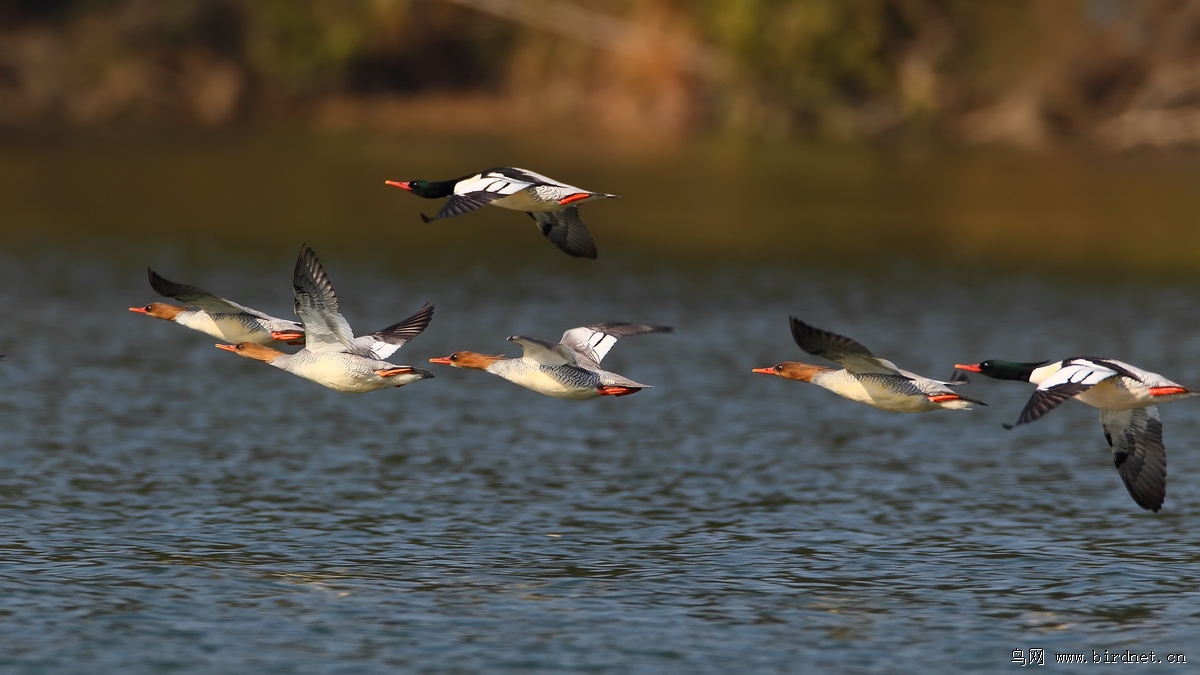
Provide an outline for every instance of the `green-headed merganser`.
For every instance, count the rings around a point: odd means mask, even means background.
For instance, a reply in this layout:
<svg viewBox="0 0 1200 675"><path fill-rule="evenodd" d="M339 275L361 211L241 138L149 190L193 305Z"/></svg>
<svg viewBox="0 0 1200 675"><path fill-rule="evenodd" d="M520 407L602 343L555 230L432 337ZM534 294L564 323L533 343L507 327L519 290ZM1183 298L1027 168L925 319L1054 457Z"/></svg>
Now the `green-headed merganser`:
<svg viewBox="0 0 1200 675"><path fill-rule="evenodd" d="M600 368L600 362L620 337L650 333L666 333L674 331L672 327L626 323L604 323L570 329L564 333L559 343L534 337L512 336L507 339L523 347L522 358L506 358L502 355L488 355L467 351L460 351L444 357L431 358L429 362L461 368L485 370L521 386L550 397L581 400L607 396L625 396L650 387Z"/></svg>
<svg viewBox="0 0 1200 675"><path fill-rule="evenodd" d="M540 230L553 244L570 256L596 259L597 251L590 234L578 216L578 205L596 199L614 198L618 195L587 191L527 170L511 167L498 167L458 178L441 181L384 181L389 185L404 189L424 198L450 198L433 218L421 215L425 222L464 214L488 204L508 209L527 212L536 222Z"/></svg>
<svg viewBox="0 0 1200 675"><path fill-rule="evenodd" d="M797 344L807 353L825 358L842 365L841 370L798 362L783 362L769 368L756 368L751 372L776 375L784 378L812 383L848 399L885 410L900 412L924 412L943 409L970 409L972 404L987 405L981 401L958 394L949 387L962 381L942 382L899 369L893 362L875 356L865 347L852 339L811 326L790 316L791 332Z"/></svg>
<svg viewBox="0 0 1200 675"><path fill-rule="evenodd" d="M169 281L148 267L149 284L160 295L178 300L187 306L181 306L160 302L154 302L141 307L130 307L130 311L173 322L228 342L248 342L265 345L277 342L297 343L305 338L302 326L296 322L271 316L215 295L201 288Z"/></svg>
<svg viewBox="0 0 1200 675"><path fill-rule="evenodd" d="M956 368L1003 380L1025 381L1035 384L1037 388L1013 425L1004 425L1009 428L1035 421L1071 397L1099 409L1102 428L1112 450L1114 463L1131 496L1140 507L1157 513L1165 498L1166 474L1166 454L1162 436L1162 425L1155 405L1196 396L1197 392L1169 380L1162 376L1114 359L1090 357L1074 357L1059 361L1015 362L991 359L975 364L956 364Z"/></svg>
<svg viewBox="0 0 1200 675"><path fill-rule="evenodd" d="M355 337L348 323L338 311L338 302L328 278L314 252L306 244L301 250L294 272L293 286L295 310L303 325L305 334L305 347L295 354L288 354L256 343L218 344L218 348L264 362L337 391L348 393L363 393L391 386L398 387L434 376L430 371L410 366L392 364L377 356L382 350L389 354L423 330L431 318L432 306L427 304L412 317L397 325L396 335L388 335L393 341L381 347L375 335Z"/></svg>

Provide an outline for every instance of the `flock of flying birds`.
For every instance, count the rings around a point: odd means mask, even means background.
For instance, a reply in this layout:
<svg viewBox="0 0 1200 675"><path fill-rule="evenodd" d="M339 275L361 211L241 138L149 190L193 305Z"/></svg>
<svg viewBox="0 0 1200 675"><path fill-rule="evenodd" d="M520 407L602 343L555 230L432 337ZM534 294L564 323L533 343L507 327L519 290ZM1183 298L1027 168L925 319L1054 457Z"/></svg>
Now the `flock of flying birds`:
<svg viewBox="0 0 1200 675"><path fill-rule="evenodd" d="M1089 357L1025 363L996 360L956 365L956 376L944 382L903 370L848 337L825 331L790 316L791 333L802 350L840 364L840 369L791 361L752 371L812 383L853 401L895 412L924 412L942 409L966 409L984 402L959 394L952 388L968 381L960 371L976 372L992 378L1031 382L1036 389L1013 426L1032 423L1071 397L1100 410L1100 422L1120 476L1137 505L1157 513L1165 498L1166 456L1157 404L1195 396L1199 393L1153 373L1114 359ZM191 286L172 282L148 269L151 288L183 305L155 302L129 310L177 323L225 341L216 347L263 362L343 393L363 393L391 386L399 387L433 377L431 371L386 360L425 329L433 317L434 305L427 303L407 319L367 335L356 335L339 311L337 296L313 249L303 245L293 275L294 308L299 322L273 317ZM629 323L604 323L568 329L558 341L515 335L507 339L521 346L524 356L515 358L464 351L430 359L431 363L485 371L547 396L568 399L627 396L650 386L600 368L600 362L619 338L639 334L672 332L672 327ZM497 168L446 181L386 181L424 198L449 198L432 220L460 215L489 204L530 214L544 236L568 255L596 259L596 246L578 214L580 203L617 196L587 191L523 169ZM304 345L291 354L270 345Z"/></svg>

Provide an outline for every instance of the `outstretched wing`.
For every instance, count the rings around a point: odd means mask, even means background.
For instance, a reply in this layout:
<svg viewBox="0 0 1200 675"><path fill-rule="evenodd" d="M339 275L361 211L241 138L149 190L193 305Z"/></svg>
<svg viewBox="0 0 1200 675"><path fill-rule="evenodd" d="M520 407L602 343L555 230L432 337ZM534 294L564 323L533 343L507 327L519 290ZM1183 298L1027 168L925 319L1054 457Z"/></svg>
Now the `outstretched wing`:
<svg viewBox="0 0 1200 675"><path fill-rule="evenodd" d="M570 206L559 211L547 212L529 212L530 216L534 219L543 235L562 251L574 257L596 259L598 254L593 240L588 230L581 220L576 206Z"/></svg>
<svg viewBox="0 0 1200 675"><path fill-rule="evenodd" d="M1101 410L1100 419L1106 438L1112 449L1114 463L1122 480L1133 499L1142 508L1156 512L1161 508L1165 497L1166 475L1166 454L1162 436L1162 425L1155 406L1128 410Z"/></svg>
<svg viewBox="0 0 1200 675"><path fill-rule="evenodd" d="M472 193L452 195L435 216L431 217L421 214L422 220L427 223L440 219L461 215L482 207L497 199L501 198L507 195L489 192L476 192Z"/></svg>
<svg viewBox="0 0 1200 675"><path fill-rule="evenodd" d="M1037 420L1066 400L1072 398L1109 378L1120 374L1114 370L1089 360L1073 360L1041 382L1027 403L1013 427Z"/></svg>
<svg viewBox="0 0 1200 675"><path fill-rule="evenodd" d="M563 344L538 338L514 335L507 339L523 347L523 360L532 365L552 367L566 365L578 365L577 356L574 350Z"/></svg>
<svg viewBox="0 0 1200 675"><path fill-rule="evenodd" d="M426 303L413 315L399 322L368 335L356 338L356 343L365 344L373 357L381 360L385 360L402 346L417 336L427 327L431 320L434 312L434 304Z"/></svg>
<svg viewBox="0 0 1200 675"><path fill-rule="evenodd" d="M305 331L305 348L314 352L345 352L355 349L352 329L339 312L337 298L327 275L312 249L305 245L301 249L294 272L293 283L295 313L300 319Z"/></svg>
<svg viewBox="0 0 1200 675"><path fill-rule="evenodd" d="M848 371L855 374L880 374L907 377L894 363L875 356L864 346L850 338L820 329L805 323L794 317L790 317L791 332L797 344L807 353L825 358L840 364Z"/></svg>
<svg viewBox="0 0 1200 675"><path fill-rule="evenodd" d="M240 313L244 312L260 318L269 319L273 317L217 296L199 287L174 282L166 279L158 274L151 268L147 268L149 283L156 292L163 296L173 298L187 305L191 305L210 313Z"/></svg>
<svg viewBox="0 0 1200 675"><path fill-rule="evenodd" d="M583 366L598 369L600 362L620 337L651 333L673 333L673 327L667 326L627 323L618 323L597 324L570 329L563 334L560 346L565 346L575 352L578 363Z"/></svg>

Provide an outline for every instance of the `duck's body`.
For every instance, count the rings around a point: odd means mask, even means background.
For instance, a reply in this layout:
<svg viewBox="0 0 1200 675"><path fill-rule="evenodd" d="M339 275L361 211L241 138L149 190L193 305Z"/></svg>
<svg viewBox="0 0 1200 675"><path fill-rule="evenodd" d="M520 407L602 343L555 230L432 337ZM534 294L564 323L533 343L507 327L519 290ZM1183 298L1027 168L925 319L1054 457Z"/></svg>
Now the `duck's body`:
<svg viewBox="0 0 1200 675"><path fill-rule="evenodd" d="M221 349L266 362L273 366L340 392L349 393L363 393L391 386L399 387L423 379L432 378L433 374L426 370L388 362L377 356L382 353L389 355L424 329L432 318L433 306L428 304L411 317L382 331L366 336L355 337L349 325L338 310L338 301L324 269L311 249L304 245L297 261L293 281L296 313L304 327L305 347L295 354L287 354L266 346L245 342L234 345L216 345Z"/></svg>
<svg viewBox="0 0 1200 675"><path fill-rule="evenodd" d="M597 252L590 234L580 219L577 207L584 202L617 197L612 194L593 192L563 183L534 172L514 167L497 167L459 178L442 181L385 181L389 185L404 189L424 198L450 198L434 217L421 216L425 222L460 215L489 204L502 208L526 212L534 219L542 233L561 250L574 257L597 258Z"/></svg>
<svg viewBox="0 0 1200 675"><path fill-rule="evenodd" d="M1065 401L1072 398L1100 410L1100 423L1112 451L1114 464L1130 494L1138 505L1145 509L1158 512L1165 498L1166 472L1166 454L1162 436L1162 426L1156 405L1196 396L1200 393L1172 381L1163 376L1114 359L1091 357L1073 357L1059 361L1013 362L992 359L975 364L957 364L956 368L1000 379L1030 382L1038 386L1013 425L1004 425L1010 428L1035 421Z"/></svg>
<svg viewBox="0 0 1200 675"><path fill-rule="evenodd" d="M1033 396L1041 401L1051 399L1055 401L1050 407L1019 423L1032 421L1065 399L1064 394L1074 391L1073 397L1080 402L1102 410L1129 410L1191 397L1198 394L1160 375L1118 360L1089 357L1074 357L1034 368L1027 380L1039 387Z"/></svg>
<svg viewBox="0 0 1200 675"><path fill-rule="evenodd" d="M470 352L457 352L445 357L432 358L430 362L462 368L483 370L501 377L513 383L547 396L564 399L583 400L606 396L625 396L650 387L599 367L599 363L619 337L639 334L671 332L671 327L621 323L608 323L575 328L565 332L560 342L522 336L512 336L507 339L522 346L524 354L519 358L507 358Z"/></svg>
<svg viewBox="0 0 1200 675"><path fill-rule="evenodd" d="M864 346L849 338L822 330L790 316L789 322L795 342L807 353L823 357L842 365L842 370L798 362L783 362L771 368L757 368L752 371L812 383L850 400L888 411L914 413L945 409L970 409L972 404L987 405L981 401L958 394L950 387L961 382L945 382L931 379L899 368L892 362L875 356Z"/></svg>
<svg viewBox="0 0 1200 675"><path fill-rule="evenodd" d="M313 352L305 348L292 355L254 343L241 343L236 345L218 344L217 347L241 355L263 361L277 368L343 393L364 393L392 386L399 387L419 380L434 377L429 371L348 353Z"/></svg>
<svg viewBox="0 0 1200 675"><path fill-rule="evenodd" d="M281 342L295 342L304 339L303 328L299 323L269 315L212 294L201 288L169 281L148 268L149 283L158 294L184 302L184 306L160 302L151 303L142 307L130 307L131 311L166 320L229 342L248 342L265 345Z"/></svg>

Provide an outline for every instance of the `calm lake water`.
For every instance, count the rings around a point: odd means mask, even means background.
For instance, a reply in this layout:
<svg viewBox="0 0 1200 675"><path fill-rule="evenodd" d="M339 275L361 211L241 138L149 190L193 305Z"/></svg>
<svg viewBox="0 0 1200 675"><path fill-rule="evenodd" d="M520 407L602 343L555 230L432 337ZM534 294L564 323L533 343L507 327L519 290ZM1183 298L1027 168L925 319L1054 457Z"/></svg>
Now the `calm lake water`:
<svg viewBox="0 0 1200 675"><path fill-rule="evenodd" d="M284 673L483 672L913 672L1014 671L1013 650L1044 649L1052 669L1053 652L1182 654L1200 664L1200 400L1162 408L1169 459L1168 501L1158 515L1139 510L1121 485L1093 409L1072 402L1032 426L1006 432L1030 393L1028 385L977 379L968 390L990 407L913 416L875 411L811 386L750 373L751 368L804 357L787 333L788 314L853 337L905 368L944 378L955 362L1097 354L1120 358L1185 383L1200 384L1200 276L1067 279L1055 271L1009 272L912 257L841 267L719 254L720 249L665 260L626 233L606 238L606 222L653 229L655 222L614 202L585 209L602 254L597 263L567 259L539 238L524 216L500 212L426 228L414 219L426 202L384 192L390 221L329 185L330 218L362 208L361 222L270 221L264 234L222 221L222 176L190 196L80 210L14 193L0 268L0 507L0 670L27 673L280 672ZM519 353L504 337L518 333L554 338L573 325L622 320L672 324L678 332L622 339L604 365L655 388L627 397L578 402L546 398L487 374L432 366L436 379L359 396L344 395L220 350L204 335L126 311L156 299L145 280L145 266L279 316L290 315L290 269L303 240L321 255L352 325L366 332L400 319L430 299L438 304L432 325L392 360L417 365L455 350ZM46 154L22 151L0 169L13 174ZM123 212L143 225L107 222Z"/></svg>

